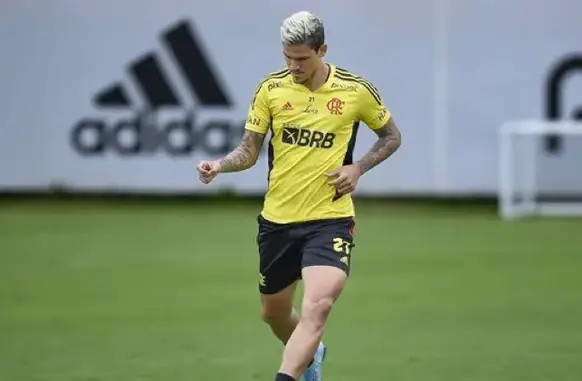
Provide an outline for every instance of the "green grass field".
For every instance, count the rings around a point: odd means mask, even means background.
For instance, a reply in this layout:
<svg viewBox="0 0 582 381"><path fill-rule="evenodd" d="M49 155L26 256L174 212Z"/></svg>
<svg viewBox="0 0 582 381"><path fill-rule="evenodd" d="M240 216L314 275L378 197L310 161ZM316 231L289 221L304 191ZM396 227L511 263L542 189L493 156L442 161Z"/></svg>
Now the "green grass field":
<svg viewBox="0 0 582 381"><path fill-rule="evenodd" d="M255 244L257 204L181 202L172 203L84 201L1 201L0 205L0 381L186 381L273 380L282 348L259 318L257 256ZM332 315L325 339L330 349L324 371L326 381L557 381L582 381L582 220L538 220L500 222L491 207L452 207L359 202L352 278Z"/></svg>

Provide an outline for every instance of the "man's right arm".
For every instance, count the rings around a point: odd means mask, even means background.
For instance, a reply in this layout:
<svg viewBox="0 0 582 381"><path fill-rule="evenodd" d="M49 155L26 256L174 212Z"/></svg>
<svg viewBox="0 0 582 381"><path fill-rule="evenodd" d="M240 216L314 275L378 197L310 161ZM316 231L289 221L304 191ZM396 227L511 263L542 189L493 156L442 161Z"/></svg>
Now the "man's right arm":
<svg viewBox="0 0 582 381"><path fill-rule="evenodd" d="M235 172L245 170L253 166L256 162L258 158L267 132L271 122L271 116L267 94L264 87L265 81L263 81L257 88L248 110L248 117L245 126L245 130L241 142L237 148L225 157L219 161L221 166L221 172Z"/></svg>
<svg viewBox="0 0 582 381"><path fill-rule="evenodd" d="M221 172L226 172L224 173L242 171L252 167L256 162L258 158L266 135L246 129L243 135L242 140L238 147L225 157L219 161L221 166Z"/></svg>

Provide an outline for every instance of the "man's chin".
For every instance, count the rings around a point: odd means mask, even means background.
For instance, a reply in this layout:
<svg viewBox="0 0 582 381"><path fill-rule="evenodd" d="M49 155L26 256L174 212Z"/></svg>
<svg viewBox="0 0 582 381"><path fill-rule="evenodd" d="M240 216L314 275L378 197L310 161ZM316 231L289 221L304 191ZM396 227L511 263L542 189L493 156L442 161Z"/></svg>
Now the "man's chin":
<svg viewBox="0 0 582 381"><path fill-rule="evenodd" d="M302 75L295 76L294 74L293 79L296 83L297 83L301 84L306 82L308 78L306 76Z"/></svg>

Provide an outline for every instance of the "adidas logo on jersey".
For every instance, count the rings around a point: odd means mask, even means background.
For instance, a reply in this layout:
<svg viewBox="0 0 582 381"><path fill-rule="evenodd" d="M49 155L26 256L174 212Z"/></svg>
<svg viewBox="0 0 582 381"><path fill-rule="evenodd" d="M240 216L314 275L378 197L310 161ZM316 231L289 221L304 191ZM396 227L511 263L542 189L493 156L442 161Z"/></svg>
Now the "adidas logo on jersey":
<svg viewBox="0 0 582 381"><path fill-rule="evenodd" d="M230 98L204 54L194 31L187 21L181 21L161 34L162 43L169 56L165 60L162 52L148 53L129 65L128 71L134 81L135 92L141 96L130 96L131 83L116 82L95 95L94 104L99 108L107 110L107 114L97 117L87 117L75 124L71 132L71 143L78 153L88 156L99 156L111 151L124 157L162 152L172 156L185 156L197 152L213 156L225 155L239 144L245 121L213 120L201 122L193 107L188 107L186 103L195 103L203 110L211 107L226 110L233 106ZM170 62L164 67L163 61Z"/></svg>

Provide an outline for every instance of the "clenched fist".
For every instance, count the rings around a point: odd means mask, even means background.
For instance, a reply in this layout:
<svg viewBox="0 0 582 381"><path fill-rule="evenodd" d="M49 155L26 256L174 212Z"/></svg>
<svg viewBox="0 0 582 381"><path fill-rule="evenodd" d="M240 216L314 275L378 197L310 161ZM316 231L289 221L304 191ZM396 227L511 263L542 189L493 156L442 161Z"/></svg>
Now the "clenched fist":
<svg viewBox="0 0 582 381"><path fill-rule="evenodd" d="M201 182L205 184L209 184L220 172L222 168L219 161L201 161L197 166L197 170L199 174L198 176Z"/></svg>

